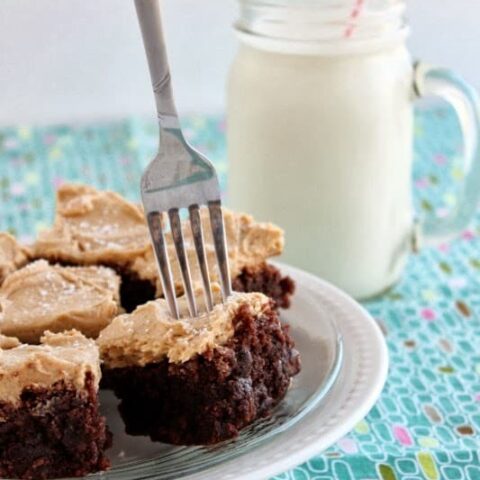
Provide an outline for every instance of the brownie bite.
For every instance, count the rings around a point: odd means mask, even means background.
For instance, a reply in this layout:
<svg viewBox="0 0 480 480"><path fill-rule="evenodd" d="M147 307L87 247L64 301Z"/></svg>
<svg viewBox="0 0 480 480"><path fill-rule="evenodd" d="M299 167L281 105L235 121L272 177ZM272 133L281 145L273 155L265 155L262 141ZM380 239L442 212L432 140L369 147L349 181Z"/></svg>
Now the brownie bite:
<svg viewBox="0 0 480 480"><path fill-rule="evenodd" d="M34 247L34 257L67 264L80 265L102 264L113 268L122 276L121 291L122 305L128 313L139 305L163 295L147 227L142 209L113 192L100 191L88 186L68 184L61 187L57 193L57 210L53 227L40 235ZM256 222L251 216L224 209L224 215L233 285L241 291L259 291L274 299L278 307L288 308L294 287L293 281L287 277L282 276L277 268L267 263L268 259L282 253L284 241L283 231L273 224ZM206 245L206 252L212 280L219 279L214 250L206 209L201 209ZM185 223L183 228L194 282L201 279L189 223ZM167 232L166 238L177 293L182 294L183 284L171 237Z"/></svg>
<svg viewBox="0 0 480 480"><path fill-rule="evenodd" d="M89 337L96 338L101 330L106 327L111 320L121 312L119 304L119 291L120 279L114 271L105 267L66 267L48 264L45 260L38 260L9 275L0 288L0 332L5 335L17 337L23 342L37 344L45 331L60 332L74 328Z"/></svg>
<svg viewBox="0 0 480 480"><path fill-rule="evenodd" d="M103 362L106 385L112 389L121 401L119 409L129 435L148 435L152 440L178 444L211 444L234 437L246 426L261 417L267 416L286 394L292 377L300 371L300 359L286 326L282 326L272 300L261 293L234 293L225 304L217 304L211 313L190 319L186 313L186 302L183 297L179 303L184 316L179 321L171 317L165 300L159 299L139 307L132 313L119 316L102 332L97 340Z"/></svg>
<svg viewBox="0 0 480 480"><path fill-rule="evenodd" d="M46 333L39 345L22 345L17 339L0 336L0 478L41 479L80 476L107 469L110 464L104 453L112 441L106 427L105 419L100 415L97 392L100 375L98 348L93 340L89 340L75 330L59 334Z"/></svg>
<svg viewBox="0 0 480 480"><path fill-rule="evenodd" d="M4 232L0 232L0 286L7 276L23 266L28 262L30 253L26 248L20 245L12 235Z"/></svg>

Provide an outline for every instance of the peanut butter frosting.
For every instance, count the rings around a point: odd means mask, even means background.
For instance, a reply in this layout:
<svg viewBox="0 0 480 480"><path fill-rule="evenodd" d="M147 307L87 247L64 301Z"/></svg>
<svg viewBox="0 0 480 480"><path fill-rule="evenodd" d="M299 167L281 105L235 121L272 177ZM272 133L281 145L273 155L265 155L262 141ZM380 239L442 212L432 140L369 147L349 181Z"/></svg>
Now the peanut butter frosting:
<svg viewBox="0 0 480 480"><path fill-rule="evenodd" d="M13 348L18 346L22 343L15 337L9 337L0 334L0 349L4 349L4 350Z"/></svg>
<svg viewBox="0 0 480 480"><path fill-rule="evenodd" d="M142 208L126 200L116 193L107 191L99 191L92 187L82 185L68 184L60 187L57 192L57 202L55 222L52 228L41 233L34 247L35 257L57 260L79 264L96 264L101 263L122 266L128 264L132 258L143 253L150 248L150 240Z"/></svg>
<svg viewBox="0 0 480 480"><path fill-rule="evenodd" d="M97 190L88 186L68 184L61 187L57 193L57 209L55 222L53 228L42 233L34 246L35 257L65 261L80 264L103 264L122 268L143 280L147 280L157 285L157 296L161 296L162 291L143 211L140 207L124 199L116 193ZM237 276L245 266L261 265L268 258L282 253L284 244L284 235L281 229L270 223L258 223L250 215L234 212L224 209L224 217L232 276ZM218 275L212 238L207 209L202 209L201 213L206 246L206 252L212 278L218 280ZM194 281L200 281L200 275L189 222L184 222L183 227L187 251ZM177 290L181 293L183 286L171 236L168 232L166 240Z"/></svg>
<svg viewBox="0 0 480 480"><path fill-rule="evenodd" d="M252 267L263 264L268 258L282 254L284 246L284 233L281 229L270 223L260 223L255 221L252 216L242 213L236 213L227 209L223 209L231 274L232 278L236 277L244 267ZM153 251L150 247L145 253L134 260L130 269L142 280L148 280L157 285L157 296L161 296L162 290ZM219 275L210 225L208 210L202 209L201 214L205 243L205 248L211 278L214 282L219 280ZM190 223L184 222L183 227L185 247L194 284L201 282L201 276L196 255ZM168 252L171 263L173 278L178 291L183 291L183 285L179 266L170 232L166 232L165 236Z"/></svg>
<svg viewBox="0 0 480 480"><path fill-rule="evenodd" d="M2 336L0 340L0 401L14 403L18 401L23 390L28 387L49 387L58 381L62 381L80 391L85 388L85 377L88 371L92 373L97 387L101 376L99 364L99 353L95 342L86 338L78 331L72 330L67 332L54 334L47 331L42 338L40 345L32 345L20 344L17 339Z"/></svg>
<svg viewBox="0 0 480 480"><path fill-rule="evenodd" d="M5 335L17 337L23 342L38 343L45 330L59 332L74 328L89 337L95 337L120 312L119 301L119 291L120 279L113 270L105 267L64 267L56 265L50 265L43 259L30 264L7 277L0 289L0 332Z"/></svg>
<svg viewBox="0 0 480 480"><path fill-rule="evenodd" d="M26 248L19 245L15 238L9 234L4 232L0 232L0 286L7 276L26 264L29 258L29 254Z"/></svg>
<svg viewBox="0 0 480 480"><path fill-rule="evenodd" d="M269 298L260 293L234 293L225 304L218 303L211 312L192 318L187 316L187 305L185 296L179 299L179 307L182 318L177 320L172 317L165 299L160 299L149 302L137 308L134 312L116 317L108 327L101 332L97 340L102 360L108 368L117 368L136 365L140 366L161 361L166 356L171 363L183 363L198 354L221 347L234 335L233 318L240 307L246 305L255 316L260 315L270 304ZM217 285L215 290L217 298L219 290ZM197 291L198 297L201 291Z"/></svg>

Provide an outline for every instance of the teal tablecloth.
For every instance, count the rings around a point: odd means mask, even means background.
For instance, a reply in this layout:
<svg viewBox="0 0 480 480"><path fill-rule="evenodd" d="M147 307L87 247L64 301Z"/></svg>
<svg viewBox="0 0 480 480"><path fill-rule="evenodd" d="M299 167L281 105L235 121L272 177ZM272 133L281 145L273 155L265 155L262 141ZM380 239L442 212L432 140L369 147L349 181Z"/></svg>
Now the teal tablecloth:
<svg viewBox="0 0 480 480"><path fill-rule="evenodd" d="M327 451L289 472L279 475L276 479L407 480L480 480L480 216L456 241L423 251L411 259L402 282L380 299L365 304L385 331L390 353L391 367L388 381L380 399L370 413L352 432ZM138 184L141 171L156 148L156 130L154 125L136 119L113 124L82 127L15 128L0 130L0 229L7 229L29 242L52 218L54 188L65 181L79 181L115 190L132 199L138 199ZM448 110L417 112L415 185L418 210L441 216L456 203L456 190L463 177L459 155L461 146L457 122ZM225 157L224 123L214 118L195 117L185 121L188 137L215 161L224 184L227 168Z"/></svg>

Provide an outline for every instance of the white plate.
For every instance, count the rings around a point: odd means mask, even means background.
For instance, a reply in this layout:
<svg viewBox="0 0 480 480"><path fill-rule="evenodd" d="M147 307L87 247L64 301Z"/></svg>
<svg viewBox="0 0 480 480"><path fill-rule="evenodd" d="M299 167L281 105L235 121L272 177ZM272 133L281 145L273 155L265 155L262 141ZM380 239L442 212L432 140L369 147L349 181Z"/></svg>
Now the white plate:
<svg viewBox="0 0 480 480"><path fill-rule="evenodd" d="M366 311L348 296L329 284L303 271L279 264L283 273L291 276L297 284L292 308L282 314L282 319L288 322L303 362L302 371L295 379L287 396L271 418L247 429L237 440L212 447L177 447L151 442L145 437L129 437L123 433L123 425L116 412L114 397L102 394L103 409L107 414L108 422L114 434L114 445L108 456L112 457L113 469L106 473L92 476L112 479L143 478L161 479L178 478L191 480L244 479L250 480L267 478L300 464L328 447L347 433L366 415L377 399L385 383L388 367L388 354L383 336L376 323Z"/></svg>

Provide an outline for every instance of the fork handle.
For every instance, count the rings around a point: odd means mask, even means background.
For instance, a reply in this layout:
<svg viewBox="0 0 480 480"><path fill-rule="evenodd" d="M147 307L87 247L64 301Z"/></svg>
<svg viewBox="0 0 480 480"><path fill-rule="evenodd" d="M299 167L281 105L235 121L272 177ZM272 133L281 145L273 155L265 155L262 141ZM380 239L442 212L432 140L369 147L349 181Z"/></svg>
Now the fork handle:
<svg viewBox="0 0 480 480"><path fill-rule="evenodd" d="M141 30L149 67L150 75L154 92L159 123L162 128L179 128L178 114L174 102L170 71L168 60L161 19L159 1L157 0L135 0L135 6Z"/></svg>

